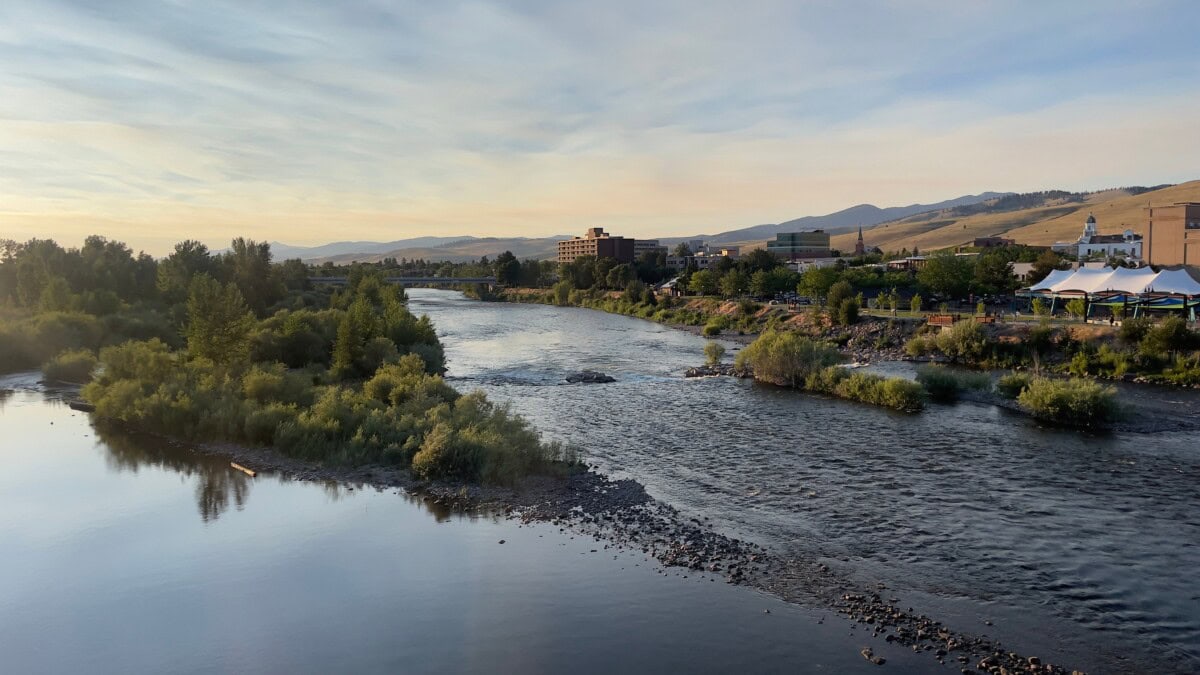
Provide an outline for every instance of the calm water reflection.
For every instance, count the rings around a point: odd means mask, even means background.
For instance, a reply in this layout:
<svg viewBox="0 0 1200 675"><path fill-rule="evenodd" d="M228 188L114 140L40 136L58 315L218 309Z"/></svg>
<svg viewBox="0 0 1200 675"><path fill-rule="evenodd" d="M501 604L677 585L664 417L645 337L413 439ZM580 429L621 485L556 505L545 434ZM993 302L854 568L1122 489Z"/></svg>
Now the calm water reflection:
<svg viewBox="0 0 1200 675"><path fill-rule="evenodd" d="M525 526L489 517L466 518L394 493L288 481L267 474L251 479L218 459L192 454L165 442L92 428L86 416L44 398L29 377L1 379L0 413L0 673L467 672L874 672L845 623L756 593L699 577L660 572L640 555L616 553L548 526ZM884 644L878 648L900 672L924 672L930 661Z"/></svg>

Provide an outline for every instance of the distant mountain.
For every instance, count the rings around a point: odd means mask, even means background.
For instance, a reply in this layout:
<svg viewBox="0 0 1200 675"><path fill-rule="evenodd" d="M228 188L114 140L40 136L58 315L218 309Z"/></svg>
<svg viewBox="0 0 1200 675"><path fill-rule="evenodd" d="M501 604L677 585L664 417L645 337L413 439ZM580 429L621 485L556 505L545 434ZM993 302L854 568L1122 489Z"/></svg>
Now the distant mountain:
<svg viewBox="0 0 1200 675"><path fill-rule="evenodd" d="M1011 193L986 192L976 195L969 195L933 204L915 204L903 206L881 208L870 204L862 204L822 216L807 216L775 224L764 224L720 233L715 235L689 238L702 238L711 243L722 244L770 239L779 233L823 229L832 233L854 229L859 226L866 227L920 213L961 206L971 205L1004 196Z"/></svg>
<svg viewBox="0 0 1200 675"><path fill-rule="evenodd" d="M401 247L372 253L353 252L316 259L310 262L324 262L329 261L339 264L354 262L375 262L387 257L396 258L421 259L436 261L463 262L476 260L484 256L492 258L508 250L521 259L545 259L557 256L557 241L571 238L562 234L546 238L489 238L466 237L432 246L415 246L408 243L415 240L406 240Z"/></svg>
<svg viewBox="0 0 1200 675"><path fill-rule="evenodd" d="M347 241L337 242L311 247L293 246L279 242L270 242L274 261L298 258L307 261L350 255L368 255L406 248L436 247L472 239L470 236L448 237L427 236L386 242L359 241L355 242Z"/></svg>

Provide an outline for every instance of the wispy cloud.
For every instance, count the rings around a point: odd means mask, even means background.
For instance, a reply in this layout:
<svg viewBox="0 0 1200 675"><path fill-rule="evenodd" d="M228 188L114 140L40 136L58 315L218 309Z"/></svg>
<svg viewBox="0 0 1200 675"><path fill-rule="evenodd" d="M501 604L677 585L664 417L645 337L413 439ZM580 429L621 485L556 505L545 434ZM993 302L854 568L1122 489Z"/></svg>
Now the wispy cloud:
<svg viewBox="0 0 1200 675"><path fill-rule="evenodd" d="M543 235L605 224L638 235L686 234L829 211L862 201L906 203L989 189L1087 188L1193 178L1200 142L1190 118L1200 100L1200 65L1189 33L1200 13L1194 2L1090 3L1086 12L1071 3L517 2L27 2L11 0L0 6L0 237L54 236L71 241L96 230L158 251L184 235L220 243L236 234L301 243L350 238L386 239L432 232Z"/></svg>

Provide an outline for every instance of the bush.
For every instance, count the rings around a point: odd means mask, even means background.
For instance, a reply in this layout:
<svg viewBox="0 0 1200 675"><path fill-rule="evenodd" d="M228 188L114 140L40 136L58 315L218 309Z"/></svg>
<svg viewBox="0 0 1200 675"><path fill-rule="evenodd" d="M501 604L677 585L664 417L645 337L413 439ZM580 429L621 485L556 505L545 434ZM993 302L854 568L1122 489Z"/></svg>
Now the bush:
<svg viewBox="0 0 1200 675"><path fill-rule="evenodd" d="M1141 341L1140 348L1143 353L1153 356L1160 356L1189 349L1197 343L1197 335L1188 329L1186 323L1180 316L1169 316L1147 331Z"/></svg>
<svg viewBox="0 0 1200 675"><path fill-rule="evenodd" d="M924 391L916 383L900 378L886 378L877 375L859 372L852 373L844 368L836 366L830 366L812 373L805 379L805 388L811 391L833 395L842 398L885 407L907 412L915 412L924 406Z"/></svg>
<svg viewBox="0 0 1200 675"><path fill-rule="evenodd" d="M926 354L930 351L930 343L924 338L918 335L910 339L905 343L904 350L909 356L914 358L922 356Z"/></svg>
<svg viewBox="0 0 1200 675"><path fill-rule="evenodd" d="M1152 321L1146 317L1133 317L1123 320L1118 330L1118 336L1121 342L1130 346L1135 346L1141 343L1143 339L1153 325Z"/></svg>
<svg viewBox="0 0 1200 675"><path fill-rule="evenodd" d="M63 352L53 358L42 366L42 371L45 378L49 380L82 384L89 382L97 365L97 357L89 350L72 350Z"/></svg>
<svg viewBox="0 0 1200 675"><path fill-rule="evenodd" d="M720 324L713 321L709 321L702 330L702 334L706 337L712 337L720 334L722 329Z"/></svg>
<svg viewBox="0 0 1200 675"><path fill-rule="evenodd" d="M1102 426L1117 420L1119 415L1115 388L1083 379L1057 380L1046 378L1034 378L1017 397L1019 404L1037 418L1046 421L1075 426Z"/></svg>
<svg viewBox="0 0 1200 675"><path fill-rule="evenodd" d="M1029 375L1022 373L1017 373L1013 372L1005 375L999 378L995 385L995 389L998 395L1008 399L1017 399L1020 394L1028 387L1032 379Z"/></svg>
<svg viewBox="0 0 1200 675"><path fill-rule="evenodd" d="M842 301L836 311L836 320L839 325L848 326L855 324L858 320L859 314L859 304L857 300L851 298Z"/></svg>
<svg viewBox="0 0 1200 675"><path fill-rule="evenodd" d="M967 390L985 390L990 388L991 384L990 377L983 373L956 372L944 367L930 364L919 367L917 371L916 379L924 388L934 400L945 401L953 401L958 399L961 392Z"/></svg>
<svg viewBox="0 0 1200 675"><path fill-rule="evenodd" d="M782 386L800 387L809 374L840 362L843 358L835 348L819 343L793 332L779 332L771 330L764 333L738 354L735 362L738 368L752 371L756 379Z"/></svg>
<svg viewBox="0 0 1200 675"><path fill-rule="evenodd" d="M708 342L704 348L704 352L706 359L706 363L711 366L715 366L720 363L726 351L724 346L716 342Z"/></svg>
<svg viewBox="0 0 1200 675"><path fill-rule="evenodd" d="M953 361L972 362L979 360L984 354L988 346L988 340L982 325L972 320L957 322L948 329L943 329L936 337L936 344L939 350Z"/></svg>

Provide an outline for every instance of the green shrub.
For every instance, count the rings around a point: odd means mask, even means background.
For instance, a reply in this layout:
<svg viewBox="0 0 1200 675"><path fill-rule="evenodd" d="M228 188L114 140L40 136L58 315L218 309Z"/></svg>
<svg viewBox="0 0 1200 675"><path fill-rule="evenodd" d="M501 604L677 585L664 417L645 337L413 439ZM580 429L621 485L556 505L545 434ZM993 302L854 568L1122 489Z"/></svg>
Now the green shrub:
<svg viewBox="0 0 1200 675"><path fill-rule="evenodd" d="M935 342L939 350L953 361L960 362L976 362L984 355L988 347L988 340L982 325L972 320L955 322L953 326L944 329L935 337Z"/></svg>
<svg viewBox="0 0 1200 675"><path fill-rule="evenodd" d="M60 353L42 366L42 371L45 378L49 380L83 384L90 381L97 365L97 357L89 350L71 350Z"/></svg>
<svg viewBox="0 0 1200 675"><path fill-rule="evenodd" d="M1035 377L1017 397L1019 404L1037 418L1046 421L1075 426L1102 426L1117 420L1119 415L1115 388L1082 379L1059 380Z"/></svg>
<svg viewBox="0 0 1200 675"><path fill-rule="evenodd" d="M942 401L953 401L958 399L961 392L967 390L985 390L991 387L990 377L983 373L973 373L954 371L942 366L930 364L917 368L916 380L929 394L932 399Z"/></svg>
<svg viewBox="0 0 1200 675"><path fill-rule="evenodd" d="M1020 394L1028 387L1032 379L1028 374L1013 372L1000 377L996 382L995 389L998 395L1008 399L1017 399Z"/></svg>
<svg viewBox="0 0 1200 675"><path fill-rule="evenodd" d="M724 346L716 342L708 342L704 348L704 352L706 359L706 363L711 366L719 365L726 351Z"/></svg>
<svg viewBox="0 0 1200 675"><path fill-rule="evenodd" d="M1127 345L1134 346L1139 345L1154 323L1148 317L1133 317L1123 320L1118 330L1118 336L1121 342Z"/></svg>
<svg viewBox="0 0 1200 675"><path fill-rule="evenodd" d="M794 333L769 330L740 352L735 362L738 368L752 371L756 379L782 386L802 387L807 375L842 361L840 353L834 348Z"/></svg>
<svg viewBox="0 0 1200 675"><path fill-rule="evenodd" d="M917 335L908 340L905 344L904 349L909 356L914 358L922 356L926 354L930 351L930 343L926 339L919 335Z"/></svg>

